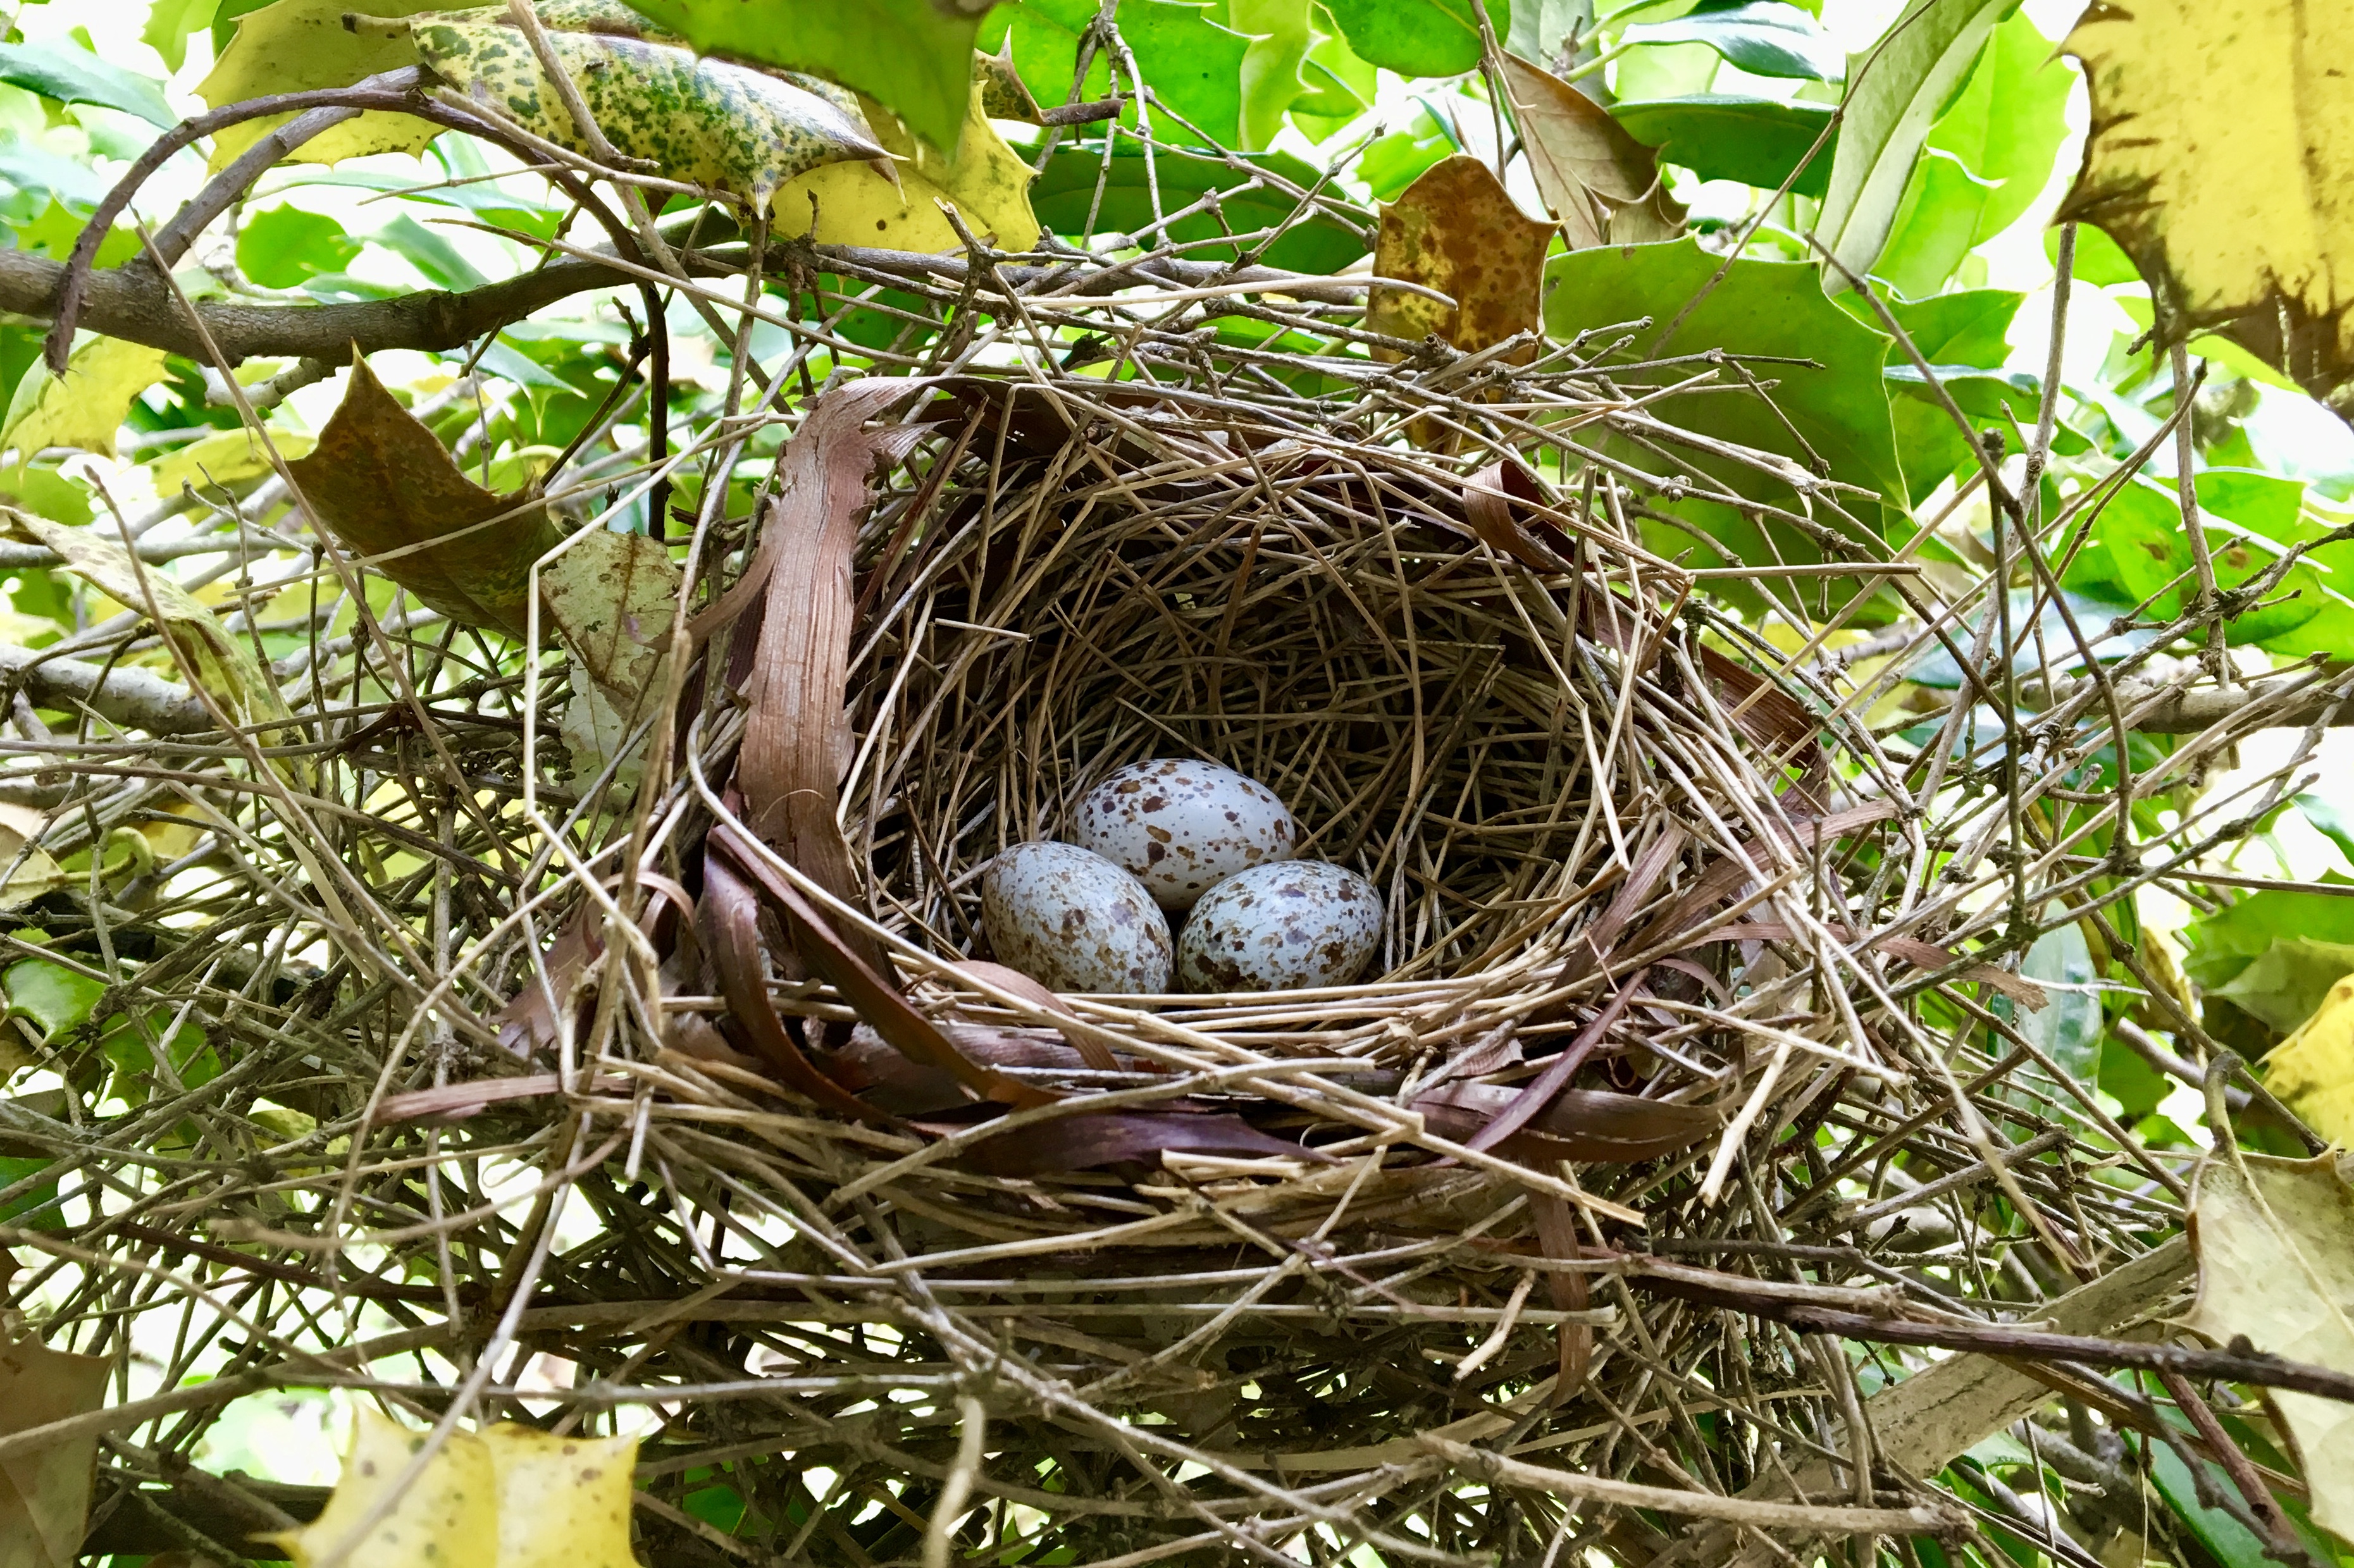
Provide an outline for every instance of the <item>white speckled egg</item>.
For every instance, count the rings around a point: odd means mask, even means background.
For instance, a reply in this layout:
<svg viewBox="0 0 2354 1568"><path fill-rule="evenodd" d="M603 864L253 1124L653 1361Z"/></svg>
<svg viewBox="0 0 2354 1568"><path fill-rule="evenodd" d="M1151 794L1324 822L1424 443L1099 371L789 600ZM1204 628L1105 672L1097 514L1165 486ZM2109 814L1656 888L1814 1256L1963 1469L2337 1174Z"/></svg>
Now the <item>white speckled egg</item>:
<svg viewBox="0 0 2354 1568"><path fill-rule="evenodd" d="M1265 786L1225 766L1194 760L1166 758L1129 765L1114 771L1078 802L1072 823L1074 841L1120 865L1140 879L1163 908L1187 910L1218 880L1254 865L1288 859L1295 852L1299 834L1286 804Z"/></svg>
<svg viewBox="0 0 2354 1568"><path fill-rule="evenodd" d="M1130 994L1166 991L1170 982L1172 944L1167 919L1138 879L1100 855L1069 843L1024 842L1004 851L990 864L981 880L983 928L999 961L1058 991Z"/></svg>
<svg viewBox="0 0 2354 1568"><path fill-rule="evenodd" d="M1265 991L1343 985L1357 980L1379 947L1383 918L1382 899L1371 882L1357 873L1327 862L1301 861L1260 864L1217 882L1196 904L1182 930L1178 947L1178 982L1186 990L1211 992Z"/></svg>

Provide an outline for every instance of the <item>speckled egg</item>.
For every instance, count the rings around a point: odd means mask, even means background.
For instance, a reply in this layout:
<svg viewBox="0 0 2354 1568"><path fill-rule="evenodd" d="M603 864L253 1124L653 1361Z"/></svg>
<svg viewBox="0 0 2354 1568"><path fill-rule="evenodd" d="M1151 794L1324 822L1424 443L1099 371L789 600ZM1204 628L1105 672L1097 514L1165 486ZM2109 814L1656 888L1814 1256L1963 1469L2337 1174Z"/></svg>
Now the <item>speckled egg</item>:
<svg viewBox="0 0 2354 1568"><path fill-rule="evenodd" d="M1217 882L1197 903L1182 930L1178 947L1178 980L1184 990L1208 992L1269 991L1349 984L1358 979L1379 947L1383 917L1382 899L1371 882L1357 873L1327 862L1301 861L1260 864Z"/></svg>
<svg viewBox="0 0 2354 1568"><path fill-rule="evenodd" d="M983 928L999 961L1057 991L1133 994L1167 991L1172 969L1172 938L1166 917L1136 877L1092 851L1062 842L1024 842L1006 850L991 863L981 879Z"/></svg>
<svg viewBox="0 0 2354 1568"><path fill-rule="evenodd" d="M1072 840L1126 868L1144 884L1162 908L1186 910L1220 879L1257 864L1288 860L1295 852L1299 832L1285 803L1264 785L1218 763L1165 758L1129 765L1114 771L1079 801L1072 822Z"/></svg>

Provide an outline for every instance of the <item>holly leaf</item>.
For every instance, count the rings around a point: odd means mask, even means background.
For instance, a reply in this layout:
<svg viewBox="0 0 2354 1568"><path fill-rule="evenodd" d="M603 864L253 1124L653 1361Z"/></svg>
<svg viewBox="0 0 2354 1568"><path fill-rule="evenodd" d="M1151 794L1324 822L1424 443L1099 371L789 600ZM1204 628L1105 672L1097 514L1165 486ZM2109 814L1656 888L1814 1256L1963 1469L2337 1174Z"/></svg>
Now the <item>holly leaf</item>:
<svg viewBox="0 0 2354 1568"><path fill-rule="evenodd" d="M129 112L158 127L168 128L179 122L156 82L79 49L26 43L0 44L0 79L60 102L90 104Z"/></svg>
<svg viewBox="0 0 2354 1568"><path fill-rule="evenodd" d="M2198 1291L2186 1325L2221 1347L2243 1340L2260 1352L2354 1374L2354 1197L2335 1153L2296 1161L2251 1154L2205 1160L2195 1173L2188 1226L2199 1266ZM2342 1538L2354 1539L2354 1410L2320 1395L2274 1388L2265 1401L2287 1426L2311 1489L2310 1518Z"/></svg>
<svg viewBox="0 0 2354 1568"><path fill-rule="evenodd" d="M1805 264L1734 260L1712 290L1701 297L1725 260L1690 238L1666 243L1568 252L1547 264L1546 327L1553 337L1568 340L1587 328L1622 327L1589 348L1628 337L1616 356L1631 363L1655 357L1667 326L1699 297L1667 352L1692 352L1704 345L1737 354L1780 356L1801 362L1755 366L1752 374L1772 383L1770 408L1759 397L1719 391L1658 402L1651 410L1665 424L1766 454L1765 469L1663 442L1668 456L1626 443L1615 454L1669 480L1678 471L1711 473L1746 497L1796 509L1793 487L1819 458L1833 478L1893 497L1902 484L1883 374L1890 341L1823 296L1814 270ZM1809 563L1826 558L1815 542L1779 524L1760 525L1730 506L1689 497L1664 504L1687 525L1646 524L1654 547L1673 555L1689 555L1697 537L1715 557L1694 565ZM1882 507L1861 497L1840 495L1837 501L1869 530L1889 525ZM1832 604L1855 591L1854 579L1840 579L1825 588ZM1632 372L1633 385L1662 384L1670 372ZM1647 317L1649 326L1623 329Z"/></svg>
<svg viewBox="0 0 2354 1568"><path fill-rule="evenodd" d="M1040 229L1029 196L1034 173L991 125L979 84L972 90L965 130L953 155L940 153L916 138L875 100L862 101L867 126L896 160L888 176L871 162L829 162L796 178L776 198L776 233L788 238L811 234L818 243L849 244L925 252L961 252L964 244L938 206L949 201L973 234L1004 250L1025 251L1034 247Z"/></svg>
<svg viewBox="0 0 2354 1568"><path fill-rule="evenodd" d="M211 27L220 0L154 0L141 37L162 58L168 70L176 74L185 63L186 40L190 35Z"/></svg>
<svg viewBox="0 0 2354 1568"><path fill-rule="evenodd" d="M259 440L247 429L217 432L183 446L153 463L149 471L152 483L158 496L176 495L185 484L229 486L263 477L273 471L273 464ZM302 432L272 429L270 438L279 455L292 460L305 456L315 448L315 438Z"/></svg>
<svg viewBox="0 0 2354 1568"><path fill-rule="evenodd" d="M1620 32L1620 43L1645 45L1703 44L1734 67L1757 76L1834 81L1841 78L1846 62L1836 42L1809 13L1779 0L1705 0L1683 16L1665 21L1631 24Z"/></svg>
<svg viewBox="0 0 2354 1568"><path fill-rule="evenodd" d="M598 529L585 533L541 573L541 595L559 638L571 656L572 699L561 726L578 776L593 778L615 756L662 691L673 611L681 590L681 573L662 544L644 535Z"/></svg>
<svg viewBox="0 0 2354 1568"><path fill-rule="evenodd" d="M1299 72L1311 43L1309 0L1226 0L1225 25L1251 40L1245 51L1239 80L1242 147L1259 150L1269 145L1283 127L1286 113L1306 90Z"/></svg>
<svg viewBox="0 0 2354 1568"><path fill-rule="evenodd" d="M355 7L353 0L276 0L237 19L235 35L196 90L214 109L267 94L345 86L371 75L419 63L416 50L405 35L347 30L342 17ZM420 151L440 133L440 128L412 116L370 111L326 131L291 154L292 161L327 164L376 153ZM276 114L229 127L214 137L211 168L222 168L291 116ZM434 8L440 0L366 0L371 15L400 17Z"/></svg>
<svg viewBox="0 0 2354 1568"><path fill-rule="evenodd" d="M601 32L551 30L545 36L557 64L572 79L603 135L625 156L653 160L668 176L744 196L763 215L778 187L822 164L885 156L858 121L831 99L758 69L697 56L674 45ZM503 12L419 15L410 26L419 58L460 92L496 106L504 116L548 142L585 154L593 150L517 27L498 20L457 20L458 16L504 16Z"/></svg>
<svg viewBox="0 0 2354 1568"><path fill-rule="evenodd" d="M1472 0L1328 0L1330 12L1353 53L1369 63L1410 77L1448 77L1473 70L1479 62L1484 42ZM1510 33L1511 15L1511 0L1484 0L1490 27L1500 40Z"/></svg>
<svg viewBox="0 0 2354 1568"><path fill-rule="evenodd" d="M1376 276L1425 285L1454 299L1452 307L1418 294L1376 286L1371 291L1365 318L1367 330L1414 341L1433 334L1464 351L1485 348L1519 334L1540 332L1540 285L1553 227L1526 217L1484 161L1458 154L1436 164L1382 211L1373 269Z"/></svg>
<svg viewBox="0 0 2354 1568"><path fill-rule="evenodd" d="M37 357L15 387L5 423L0 425L0 446L15 447L20 465L46 449L62 447L113 457L116 437L138 396L164 377L165 351L116 338L96 337L73 351L62 377L54 374Z"/></svg>
<svg viewBox="0 0 2354 1568"><path fill-rule="evenodd" d="M1606 243L1613 210L1644 201L1659 183L1658 166L1651 154L1601 106L1562 79L1509 53L1501 61L1501 74L1540 196L1557 219L1572 249Z"/></svg>
<svg viewBox="0 0 2354 1568"><path fill-rule="evenodd" d="M78 1561L87 1525L98 1434L47 1443L0 1463L0 1538L11 1548L11 1561L33 1568L67 1568ZM0 1435L22 1433L99 1409L104 1404L112 1360L54 1351L28 1334L0 1346Z"/></svg>
<svg viewBox="0 0 2354 1568"><path fill-rule="evenodd" d="M1691 169L1704 179L1731 179L1769 190L1777 189L1797 169L1793 192L1819 198L1827 188L1838 139L1836 135L1808 160L1834 112L1829 105L1732 95L1701 94L1692 96L1620 102L1609 111L1636 140L1654 149L1659 159Z"/></svg>
<svg viewBox="0 0 2354 1568"><path fill-rule="evenodd" d="M1318 184L1317 172L1290 154L1235 154L1230 164L1164 157L1156 160L1163 211L1178 211L1195 205L1205 192L1218 190L1225 227L1204 211L1170 225L1167 235L1194 259L1232 260L1237 248L1210 243L1229 231L1247 235L1288 221L1296 205L1288 196L1251 185L1251 169L1264 169L1305 190ZM1100 146L1067 146L1049 159L1031 195L1039 221L1074 239L1086 238L1090 211L1094 211L1094 234L1135 233L1153 221L1147 176L1141 153L1125 143L1116 147L1107 167ZM1366 243L1353 228L1331 216L1320 214L1290 226L1258 256L1268 266L1317 276L1335 273L1366 253Z"/></svg>
<svg viewBox="0 0 2354 1568"><path fill-rule="evenodd" d="M955 152L971 86L976 33L989 0L794 0L789 10L731 0L636 0L631 7L676 34L698 51L814 75L872 97L906 122L914 133L942 152ZM1048 102L1064 101L1059 86Z"/></svg>
<svg viewBox="0 0 2354 1568"><path fill-rule="evenodd" d="M362 242L351 238L337 220L324 214L283 205L261 211L249 218L239 232L236 252L239 267L251 281L270 288L293 289L317 274L344 272L363 249Z"/></svg>
<svg viewBox="0 0 2354 1568"><path fill-rule="evenodd" d="M373 1516L424 1449L425 1436L369 1406L360 1406L336 1486L317 1518L305 1527L270 1538L301 1567L334 1559L354 1568L414 1568L424 1563L489 1561L529 1568L635 1568L628 1536L636 1439L564 1436L505 1424L477 1434L451 1432L387 1511L354 1542L354 1531Z"/></svg>
<svg viewBox="0 0 2354 1568"><path fill-rule="evenodd" d="M1224 147L1242 142L1243 79L1253 41L1218 21L1214 7L1175 0L1120 0L1117 16L1121 35L1155 96ZM981 33L981 48L993 51L1008 41L1019 74L1041 104L1062 105L1072 92L1081 37L1098 13L1097 0L1027 0L991 18ZM1083 99L1097 100L1111 95L1109 63L1098 49L1079 90ZM1182 136L1178 126L1155 125L1163 136Z"/></svg>
<svg viewBox="0 0 2354 1568"><path fill-rule="evenodd" d="M120 541L92 527L72 527L27 513L5 512L17 534L58 554L60 567L136 613L154 619L188 676L217 703L231 723L244 727L292 717L269 672L260 665L249 643L222 626L211 610L160 569L139 564Z"/></svg>
<svg viewBox="0 0 2354 1568"><path fill-rule="evenodd" d="M1972 249L1994 238L2020 217L2043 189L2067 130L2065 109L2074 78L2052 55L2052 46L2023 12L1999 26L1962 92L1932 130L1876 272L1907 296L1934 294Z"/></svg>
<svg viewBox="0 0 2354 1568"><path fill-rule="evenodd" d="M1840 137L1815 233L1830 258L1860 278L1873 270L1889 238L1921 151L1933 128L1967 82L1998 20L2016 5L2017 0L1914 0L1872 49L1850 61ZM1847 286L1838 269L1826 262L1825 287L1834 293Z"/></svg>
<svg viewBox="0 0 2354 1568"><path fill-rule="evenodd" d="M2346 417L2349 398L2340 389L2354 373L2354 333L2338 281L2354 263L2336 194L2354 174L2354 120L2340 62L2354 47L2354 14L2342 7L2259 0L2234 8L2229 27L2217 27L2213 8L2183 0L2093 8L2062 46L2085 67L2094 112L2082 170L2059 215L2103 228L2147 279L2165 339L2213 326ZM2248 84L2246 91L2218 90L2221 83Z"/></svg>
<svg viewBox="0 0 2354 1568"><path fill-rule="evenodd" d="M312 512L344 548L367 557L366 565L399 584L423 603L458 621L521 636L525 633L531 566L563 538L560 531L531 492L500 495L467 479L437 438L393 398L363 361L355 358L345 397L310 455L288 465Z"/></svg>

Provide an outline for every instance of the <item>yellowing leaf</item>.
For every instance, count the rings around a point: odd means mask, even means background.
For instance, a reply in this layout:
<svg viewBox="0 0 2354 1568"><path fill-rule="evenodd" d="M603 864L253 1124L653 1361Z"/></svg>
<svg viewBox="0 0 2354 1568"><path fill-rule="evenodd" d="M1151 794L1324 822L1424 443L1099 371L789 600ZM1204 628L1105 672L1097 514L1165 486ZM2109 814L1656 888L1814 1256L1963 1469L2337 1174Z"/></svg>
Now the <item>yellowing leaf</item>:
<svg viewBox="0 0 2354 1568"><path fill-rule="evenodd" d="M765 213L777 188L811 168L840 160L881 156L865 130L832 98L751 68L696 56L676 46L603 33L550 31L546 40L608 140L625 155L654 160L670 177L741 195ZM504 115L544 139L585 154L591 150L519 29L492 20L466 21L433 16L417 19L411 32L419 56L440 77L473 100L495 105Z"/></svg>
<svg viewBox="0 0 2354 1568"><path fill-rule="evenodd" d="M276 0L239 18L237 34L196 90L214 108L270 93L346 86L367 76L419 63L408 37L346 30L342 16L355 8L351 0ZM440 132L439 127L410 116L371 111L327 131L292 154L292 161L331 164L345 158L378 153L420 151ZM252 120L221 132L214 141L211 165L218 170L291 115ZM431 8L436 0L367 0L367 9L383 15L406 16Z"/></svg>
<svg viewBox="0 0 2354 1568"><path fill-rule="evenodd" d="M2348 975L2332 985L2317 1012L2264 1059L2265 1086L2320 1135L2342 1145L2354 1148L2354 975Z"/></svg>
<svg viewBox="0 0 2354 1568"><path fill-rule="evenodd" d="M556 1436L520 1425L500 1425L484 1431L480 1439L492 1457L499 1503L498 1568L636 1568L629 1546L629 1520L633 1502L634 1437L592 1438Z"/></svg>
<svg viewBox="0 0 2354 1568"><path fill-rule="evenodd" d="M164 376L165 351L113 338L97 337L73 352L63 377L53 376L38 359L27 369L13 395L0 442L16 450L20 465L47 447L69 448L113 456L115 438L134 399Z"/></svg>
<svg viewBox="0 0 2354 1568"><path fill-rule="evenodd" d="M1654 153L1633 138L1605 109L1554 75L1511 55L1504 56L1502 75L1541 196L1563 226L1570 249L1581 249L1606 243L1611 237L1608 218L1617 208L1644 202L1660 181Z"/></svg>
<svg viewBox="0 0 2354 1568"><path fill-rule="evenodd" d="M367 564L429 606L461 622L522 635L526 629L530 567L563 536L546 511L528 492L501 496L467 479L438 439L394 399L363 361L355 360L343 400L311 454L288 466L316 518L345 548L372 558Z"/></svg>
<svg viewBox="0 0 2354 1568"><path fill-rule="evenodd" d="M481 1439L453 1433L399 1499L398 1504L341 1559L346 1568L424 1568L425 1564L480 1562L482 1545L497 1539L497 1499L491 1457ZM313 1564L345 1544L382 1498L403 1476L427 1437L364 1405L355 1414L354 1435L336 1485L320 1516L302 1530L278 1538L297 1565Z"/></svg>
<svg viewBox="0 0 2354 1568"><path fill-rule="evenodd" d="M0 909L12 910L48 894L73 885L76 879L59 867L56 861L36 842L48 823L45 813L19 804L0 802Z"/></svg>
<svg viewBox="0 0 2354 1568"><path fill-rule="evenodd" d="M1483 161L1458 154L1436 164L1382 211L1374 266L1375 276L1426 285L1454 299L1453 308L1421 295L1377 287L1372 291L1366 319L1369 330L1411 340L1434 334L1466 352L1491 345L1522 332L1540 333L1540 288L1545 249L1553 227L1527 218Z"/></svg>
<svg viewBox="0 0 2354 1568"><path fill-rule="evenodd" d="M93 1434L0 1460L0 1542L11 1568L71 1568L86 1531L96 1440ZM0 1434L23 1432L102 1406L111 1363L108 1359L53 1351L31 1336L0 1345Z"/></svg>
<svg viewBox="0 0 2354 1568"><path fill-rule="evenodd" d="M246 642L222 627L212 612L160 569L140 567L119 542L90 527L71 527L30 514L0 509L22 535L58 553L64 569L125 606L154 618L196 682L217 701L233 724L243 726L292 717L275 684Z"/></svg>
<svg viewBox="0 0 2354 1568"><path fill-rule="evenodd" d="M2230 1159L2211 1159L2201 1165L2193 1182L2190 1231L2199 1264L2199 1291L2187 1326L2221 1346L2243 1335L2260 1351L2354 1374L2354 1192L2349 1189L2342 1152L2304 1161L2245 1155L2245 1172ZM2313 1394L2274 1389L2268 1393L2295 1440L2312 1492L2311 1518L2345 1539L2354 1542L2354 1407Z"/></svg>
<svg viewBox="0 0 2354 1568"><path fill-rule="evenodd" d="M2225 334L2326 401L2354 374L2354 218L2336 195L2354 175L2354 85L2340 63L2354 50L2354 11L2287 0L2253 0L2231 7L2228 26L2219 26L2215 7L2194 0L2136 0L2135 5L2094 6L2063 46L2085 66L2094 107L2083 170L2059 217L2094 222L2115 239L2151 284L2162 327L2169 339L2195 327L2221 326Z"/></svg>
<svg viewBox="0 0 2354 1568"><path fill-rule="evenodd" d="M961 251L964 246L935 203L950 200L976 238L991 238L1000 250L1023 251L1035 245L1040 230L1028 196L1034 174L990 124L982 86L975 84L958 152L952 158L917 140L877 102L861 101L867 122L887 151L899 156L896 183L870 163L836 163L806 174L779 191L775 205L776 233L793 238L811 233L813 197L817 241L926 252Z"/></svg>
<svg viewBox="0 0 2354 1568"><path fill-rule="evenodd" d="M664 546L649 537L599 529L580 537L541 574L542 596L558 635L571 655L571 700L559 725L578 779L599 774L662 694L670 630L681 588L681 574ZM640 766L631 761L617 773L623 784L634 783Z"/></svg>
<svg viewBox="0 0 2354 1568"><path fill-rule="evenodd" d="M480 1435L451 1433L390 1511L340 1560L348 1568L426 1568L463 1564L489 1568L635 1568L628 1540L636 1439L560 1437L525 1427L501 1425ZM278 1538L298 1566L314 1563L343 1546L422 1450L426 1436L372 1409L362 1407L336 1487L317 1520Z"/></svg>
<svg viewBox="0 0 2354 1568"><path fill-rule="evenodd" d="M184 485L228 485L266 476L272 471L268 454L251 432L240 429L207 436L179 449L152 465L153 486L160 496L175 495ZM270 439L279 453L290 461L306 455L317 445L314 438L300 432L272 430Z"/></svg>

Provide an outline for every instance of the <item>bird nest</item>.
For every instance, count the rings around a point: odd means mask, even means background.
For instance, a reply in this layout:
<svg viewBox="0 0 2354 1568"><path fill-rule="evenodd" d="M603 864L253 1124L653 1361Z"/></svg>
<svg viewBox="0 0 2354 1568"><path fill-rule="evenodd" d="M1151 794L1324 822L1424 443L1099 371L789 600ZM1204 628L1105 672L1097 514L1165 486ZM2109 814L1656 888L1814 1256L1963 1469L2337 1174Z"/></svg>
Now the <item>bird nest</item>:
<svg viewBox="0 0 2354 1568"><path fill-rule="evenodd" d="M691 584L633 797L612 770L567 795L548 731L565 677L514 652L469 676L437 644L400 643L405 683L353 646L348 701L299 713L302 788L270 787L217 736L44 751L100 829L172 803L215 836L140 895L48 906L51 958L105 978L124 1017L201 1023L208 1070L159 1053L137 1098L93 1110L102 1024L52 1047L65 1087L7 1111L21 1272L12 1294L78 1349L139 1355L110 1438L94 1542L115 1550L224 1549L318 1508L315 1490L199 1473L231 1409L289 1386L343 1386L425 1421L498 1418L642 1434L639 1529L656 1562L1172 1561L1649 1559L1689 1516L1822 1532L1946 1527L1894 1478L1826 1481L1836 1508L1742 1513L1781 1451L1853 1452L1862 1384L1791 1315L1944 1295L1886 1265L1888 1214L1846 1202L1840 1181L1895 1155L1956 1179L1915 1206L1972 1235L1988 1171L2009 1204L1985 1227L2142 1252L2168 1200L2073 1206L2075 1098L2008 1022L2033 987L1931 939L1933 844L1872 735L1638 533L1649 479L1581 433L1644 418L1571 360L1449 390L1443 346L1380 376L1385 405L1221 381L1156 325L1142 381L1066 371L991 334L925 376L850 382L804 404L767 496L748 516L706 508L684 551ZM1008 844L1063 834L1077 797L1119 765L1172 755L1230 764L1289 801L1310 853L1368 876L1385 904L1378 959L1356 983L1284 994L1052 995L983 963L979 878ZM917 302L945 315L963 287L855 270ZM1033 302L1031 325L1093 324L1114 304ZM1586 1490L1561 1487L1482 1443L1579 1472ZM1988 1139L2060 1128L2006 1165ZM1986 1289L1976 1254L1946 1287Z"/></svg>

